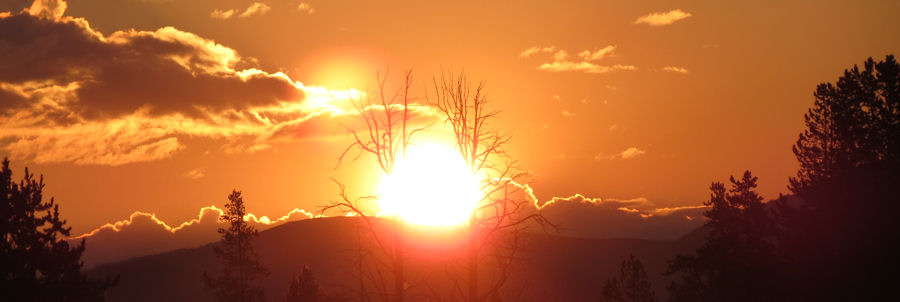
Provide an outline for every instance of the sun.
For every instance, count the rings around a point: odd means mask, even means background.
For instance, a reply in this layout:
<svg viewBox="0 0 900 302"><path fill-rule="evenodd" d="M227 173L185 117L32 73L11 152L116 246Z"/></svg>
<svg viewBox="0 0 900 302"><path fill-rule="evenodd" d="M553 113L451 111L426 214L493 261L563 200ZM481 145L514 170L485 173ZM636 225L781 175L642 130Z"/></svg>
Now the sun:
<svg viewBox="0 0 900 302"><path fill-rule="evenodd" d="M452 147L440 144L412 145L407 149L406 156L397 160L392 172L384 177L379 186L379 204L382 215L396 216L409 223L433 226L450 226L466 224L475 208L481 199L481 179L472 173L459 153Z"/></svg>

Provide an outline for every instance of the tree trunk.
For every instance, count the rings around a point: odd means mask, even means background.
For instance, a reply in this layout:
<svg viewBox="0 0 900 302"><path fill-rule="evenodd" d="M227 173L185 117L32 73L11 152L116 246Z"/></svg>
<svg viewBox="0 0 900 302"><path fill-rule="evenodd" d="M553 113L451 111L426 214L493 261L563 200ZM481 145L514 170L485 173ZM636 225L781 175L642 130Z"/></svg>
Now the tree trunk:
<svg viewBox="0 0 900 302"><path fill-rule="evenodd" d="M395 292L395 301L400 302L404 302L405 292L404 267L403 250L404 248L402 232L402 223L398 222L399 218L395 218L394 225L394 260Z"/></svg>
<svg viewBox="0 0 900 302"><path fill-rule="evenodd" d="M360 232L358 226L356 229L357 240L358 256L358 270L359 286L360 302L367 302L368 300L366 294L364 279L363 264L363 260L364 258Z"/></svg>
<svg viewBox="0 0 900 302"><path fill-rule="evenodd" d="M237 233L237 244L238 248L237 255L238 259L239 279L239 287L240 299L243 301L249 301L246 296L244 274L244 262L243 239L243 221L241 216ZM243 213L240 214L243 215Z"/></svg>
<svg viewBox="0 0 900 302"><path fill-rule="evenodd" d="M473 226L470 236L469 244L468 249L468 276L469 302L475 302L479 301L478 292L478 261L477 240L474 228Z"/></svg>

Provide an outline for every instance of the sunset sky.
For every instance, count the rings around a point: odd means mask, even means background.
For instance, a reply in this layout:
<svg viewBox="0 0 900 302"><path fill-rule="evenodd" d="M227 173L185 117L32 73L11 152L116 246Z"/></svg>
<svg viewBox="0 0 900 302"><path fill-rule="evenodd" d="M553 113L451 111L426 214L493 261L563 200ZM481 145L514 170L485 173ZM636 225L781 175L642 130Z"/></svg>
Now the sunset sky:
<svg viewBox="0 0 900 302"><path fill-rule="evenodd" d="M75 234L86 232L104 223L127 218L133 211L145 211L176 224L195 217L200 207L224 204L231 189L242 189L251 213L278 217L295 208L313 211L338 197L330 176L345 182L355 195L372 194L378 182L378 170L364 157L338 166L338 156L352 141L345 127L360 127L350 103L375 87L376 71L390 68L393 81L411 67L415 77L416 95L424 98L432 78L443 70L464 71L473 79L485 79L492 107L503 111L494 126L514 136L507 149L530 173L535 195L542 201L575 195L623 204L646 215L667 215L665 208L700 206L708 197L708 185L749 169L760 178L760 191L768 200L783 192L797 167L791 148L803 126L803 115L812 103L815 84L835 81L844 69L867 58L900 53L900 2L896 1L580 1L450 1L238 0L89 0L53 1L0 0L0 156L9 156L18 180L25 167L44 175L47 196L55 197ZM639 215L628 211L600 212L596 220L616 220L608 215Z"/></svg>

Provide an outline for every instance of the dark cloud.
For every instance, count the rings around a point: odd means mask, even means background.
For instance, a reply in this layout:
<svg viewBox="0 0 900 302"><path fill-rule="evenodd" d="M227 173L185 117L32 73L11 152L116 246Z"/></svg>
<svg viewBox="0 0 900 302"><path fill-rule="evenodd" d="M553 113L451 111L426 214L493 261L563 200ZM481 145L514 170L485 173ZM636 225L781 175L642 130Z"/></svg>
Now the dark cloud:
<svg viewBox="0 0 900 302"><path fill-rule="evenodd" d="M321 114L308 116L305 120L287 124L272 135L275 137L289 137L298 138L307 137L312 133L339 135L347 135L350 131L355 130L361 135L365 136L368 128L362 115L370 115L374 110L374 115L382 126L388 122L383 119L385 116L381 108L373 107L366 110L361 114L355 109L345 109L342 114L337 115L330 112L325 112ZM425 132L431 129L443 115L434 107L417 104L411 104L409 108L408 119L409 117L408 125L409 129L421 129Z"/></svg>
<svg viewBox="0 0 900 302"><path fill-rule="evenodd" d="M252 152L269 148L284 128L300 129L283 139L329 134L328 128L340 129L334 122L322 121L335 116L353 115L345 110L349 99L361 97L356 91L333 91L321 87L305 86L282 73L270 73L254 68L256 59L240 57L235 50L190 33L167 26L154 31L123 30L106 35L93 29L86 19L65 16L66 2L61 0L37 0L14 14L0 12L0 126L0 150L13 157L43 163L67 162L81 164L119 165L168 158L186 148L186 141L195 138L221 139L225 152Z"/></svg>
<svg viewBox="0 0 900 302"><path fill-rule="evenodd" d="M0 3L0 12L6 11L13 12L21 11L22 9L32 4L32 0L2 0Z"/></svg>
<svg viewBox="0 0 900 302"><path fill-rule="evenodd" d="M79 90L78 97L85 112L93 116L100 114L108 114L117 115L132 112L142 106L149 105L151 114L162 114L178 112L193 116L201 116L202 109L210 109L216 112L228 109L241 110L256 106L275 104L281 101L298 100L302 98L302 92L283 79L264 76L256 76L246 79L230 76L196 75L164 59L149 58L130 62L118 62L107 65L96 77L96 81L87 84Z"/></svg>
<svg viewBox="0 0 900 302"><path fill-rule="evenodd" d="M271 74L255 70L235 71L235 66L243 60L233 50L192 34L168 27L153 32L141 31L122 31L106 36L92 29L85 20L65 17L58 20L22 13L0 19L0 82L17 87L34 82L49 85L67 85L76 82L79 86L71 98L55 101L89 118L104 117L115 117L131 113L142 107L147 107L150 114L180 113L192 116L201 116L204 111L218 112L229 109L241 110L245 108L303 100L303 92L283 74Z"/></svg>
<svg viewBox="0 0 900 302"><path fill-rule="evenodd" d="M0 112L4 112L4 111L23 106L27 104L27 100L23 97L17 94L0 89Z"/></svg>
<svg viewBox="0 0 900 302"><path fill-rule="evenodd" d="M98 36L92 35L90 28L85 28L86 24L77 20L62 22L21 13L0 19L0 81L15 84L31 81L53 81L64 83L77 79L75 73L82 71L110 56L109 48L104 48Z"/></svg>

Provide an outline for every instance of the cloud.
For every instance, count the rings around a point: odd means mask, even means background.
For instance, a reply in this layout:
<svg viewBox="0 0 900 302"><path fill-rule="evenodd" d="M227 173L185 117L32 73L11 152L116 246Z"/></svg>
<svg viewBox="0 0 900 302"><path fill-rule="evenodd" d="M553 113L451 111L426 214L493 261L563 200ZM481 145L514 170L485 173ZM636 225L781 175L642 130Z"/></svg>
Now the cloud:
<svg viewBox="0 0 900 302"><path fill-rule="evenodd" d="M64 13L67 8L67 3L63 0L35 0L30 7L24 10L29 14L38 17L47 19L56 20L62 17Z"/></svg>
<svg viewBox="0 0 900 302"><path fill-rule="evenodd" d="M623 160L632 159L642 155L646 153L646 151L635 147L630 147L623 151L612 155L606 155L602 153L595 156L594 160L610 160L619 159ZM615 124L609 128L610 132L616 129Z"/></svg>
<svg viewBox="0 0 900 302"><path fill-rule="evenodd" d="M519 56L522 58L526 58L539 53L550 53L554 51L555 50L555 46L543 47L539 47L535 46L527 49L521 52Z"/></svg>
<svg viewBox="0 0 900 302"><path fill-rule="evenodd" d="M565 110L562 110L561 114L565 117L571 117L575 115L575 114L569 111L564 109Z"/></svg>
<svg viewBox="0 0 900 302"><path fill-rule="evenodd" d="M585 50L579 53L579 57L587 61L596 61L602 59L608 55L612 55L616 48L617 47L613 45L609 45L601 49L599 49L593 52L589 50Z"/></svg>
<svg viewBox="0 0 900 302"><path fill-rule="evenodd" d="M554 47L534 47L527 49L520 53L520 58L526 58L539 53L552 53L551 57L552 61L541 64L536 68L539 70L553 72L565 72L569 71L582 72L592 74L598 74L607 73L615 71L628 71L637 70L637 66L631 65L618 64L612 65L600 65L593 62L611 56L616 48L614 45L610 45L593 51L589 50L585 50L579 53L580 60L574 61L569 59L569 53L565 50L558 50Z"/></svg>
<svg viewBox="0 0 900 302"><path fill-rule="evenodd" d="M562 61L560 62L555 62L545 63L536 68L539 70L554 72L576 71L594 74L601 74L621 70L628 71L637 70L637 67L630 65L622 65L618 64L610 66L604 66L595 64L588 62L580 62Z"/></svg>
<svg viewBox="0 0 900 302"><path fill-rule="evenodd" d="M565 197L555 197L542 201L537 198L532 187L527 184L521 184L513 182L512 185L519 187L525 199L531 201L535 209L541 212L547 219L560 227L562 235L581 237L612 238L635 238L665 240L675 239L701 226L705 221L703 213L707 207L702 205L693 205L660 208L646 198L642 197L623 199L591 197L578 193Z"/></svg>
<svg viewBox="0 0 900 302"><path fill-rule="evenodd" d="M106 230L115 232L119 232L127 227L131 226L142 217L147 217L154 224L171 233L175 233L191 226L199 224L203 221L209 221L207 217L210 215L213 220L219 222L219 218L224 214L224 211L214 205L201 208L196 218L185 221L179 224L171 224L159 218L153 213L138 211L132 213L129 218L104 224L90 231L70 238L75 239L90 237ZM282 216L275 218L270 218L267 216L258 216L252 213L246 214L243 218L244 221L267 226L295 220L322 217L321 215L315 215L305 210L296 208Z"/></svg>
<svg viewBox="0 0 900 302"><path fill-rule="evenodd" d="M119 165L129 163L148 162L167 158L185 148L177 137L170 137L160 136L150 133L143 135L135 131L125 133L99 128L95 125L80 126L74 131L60 131L59 135L48 129L35 130L33 136L21 137L8 144L5 148L13 158L27 158L38 163L71 162L77 164Z"/></svg>
<svg viewBox="0 0 900 302"><path fill-rule="evenodd" d="M248 61L240 57L234 50L198 36L169 26L153 31L120 30L107 36L92 29L84 19L67 18L57 21L49 21L21 14L0 19L0 43L17 46L3 49L1 81L5 90L16 92L25 98L45 100L48 106L72 109L91 116L111 116L125 114L148 105L151 114L161 114L179 112L196 116L204 115L204 111L231 108L240 109L255 105L271 105L279 102L303 100L303 92L284 74L263 72L253 69L238 69L238 65L248 65Z"/></svg>
<svg viewBox="0 0 900 302"><path fill-rule="evenodd" d="M306 12L306 13L311 15L311 14L315 13L316 10L310 5L304 2L302 2L297 6L297 10L301 12Z"/></svg>
<svg viewBox="0 0 900 302"><path fill-rule="evenodd" d="M198 168L190 171L186 172L183 176L188 179L194 180L202 178L205 176L203 169Z"/></svg>
<svg viewBox="0 0 900 302"><path fill-rule="evenodd" d="M702 205L657 208L648 198L641 197L626 199L588 197L582 194L576 194L566 197L554 197L543 202L538 201L530 184L512 184L523 189L524 197L532 202L533 207L529 211L539 211L554 223L562 226L563 234L575 236L598 237L623 237L653 239L674 239L703 224L702 213L707 207ZM152 228L162 230L173 234L186 231L208 221L222 222L218 221L224 210L212 205L201 208L195 218L178 223L166 222L151 212L135 211L128 218L107 223L92 230L69 238L74 239L86 238L102 234L118 233L130 228ZM296 208L279 217L258 216L252 213L245 215L244 220L255 224L258 229L268 228L285 222L326 216ZM139 222L145 226L136 226Z"/></svg>
<svg viewBox="0 0 900 302"><path fill-rule="evenodd" d="M262 15L268 12L272 8L267 5L261 2L254 2L242 13L237 17L241 18L245 18L253 16Z"/></svg>
<svg viewBox="0 0 900 302"><path fill-rule="evenodd" d="M235 9L223 10L215 9L210 13L210 17L216 19L226 20L231 18L235 13Z"/></svg>
<svg viewBox="0 0 900 302"><path fill-rule="evenodd" d="M266 14L271 8L271 7L261 2L255 2L248 6L242 13L238 10L233 9L223 10L219 9L215 9L210 13L210 17L214 19L227 20L233 17L244 18ZM315 10L307 5L310 15ZM300 6L306 5L305 3L301 3Z"/></svg>
<svg viewBox="0 0 900 302"><path fill-rule="evenodd" d="M634 158L638 156L642 155L646 153L644 150L639 149L635 147L631 147L627 149L620 153L620 155L623 160L628 159Z"/></svg>
<svg viewBox="0 0 900 302"><path fill-rule="evenodd" d="M671 66L670 66L663 67L663 70L666 71L684 74L687 74L689 71L687 69L679 67Z"/></svg>
<svg viewBox="0 0 900 302"><path fill-rule="evenodd" d="M634 24L647 24L653 26L657 26L668 25L680 20L690 17L692 14L685 12L680 9L675 9L667 12L658 12L652 13L642 16L635 20Z"/></svg>
<svg viewBox="0 0 900 302"><path fill-rule="evenodd" d="M560 50L553 54L553 57L554 61L561 61L565 60L568 56L568 52L564 50Z"/></svg>
<svg viewBox="0 0 900 302"><path fill-rule="evenodd" d="M706 207L701 205L659 209L653 208L651 203L642 198L639 202L623 201L608 199L598 202L582 199L572 199L562 200L549 204L541 209L541 213L548 219L559 226L563 235L579 237L608 238L634 238L658 240L669 240L678 238L701 226L705 221L702 214ZM632 204L638 204L641 208L632 207Z"/></svg>
<svg viewBox="0 0 900 302"><path fill-rule="evenodd" d="M23 12L0 17L0 44L14 47L0 47L0 103L0 150L14 157L41 163L65 162L79 164L117 165L154 161L170 157L187 148L193 138L209 138L220 141L226 151L251 152L270 148L276 141L300 136L290 129L322 129L327 124L342 130L338 122L328 120L355 115L351 101L365 95L355 90L335 91L300 83L279 72L271 73L255 68L255 59L241 57L235 50L194 34L169 27L151 31L123 30L106 35L93 29L87 20L62 15L66 2L38 1ZM306 137L317 135L306 131ZM322 125L313 127L308 122Z"/></svg>
<svg viewBox="0 0 900 302"><path fill-rule="evenodd" d="M125 219L111 222L85 233L68 238L71 241L78 242L85 239L90 247L81 257L86 267L95 267L101 264L120 261L146 255L150 255L178 249L200 246L219 239L216 229L223 226L220 220L223 210L214 206L202 207L196 217L180 223L167 222L154 213L138 211L133 213ZM286 222L302 220L319 217L301 209L293 209L283 216L274 218L249 214L244 217L248 224L262 231Z"/></svg>

